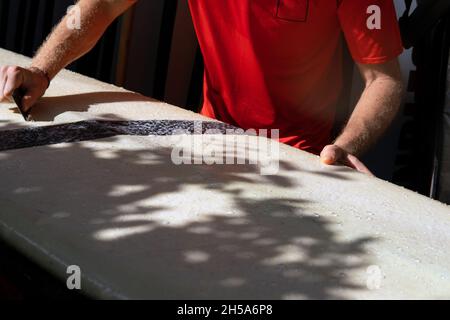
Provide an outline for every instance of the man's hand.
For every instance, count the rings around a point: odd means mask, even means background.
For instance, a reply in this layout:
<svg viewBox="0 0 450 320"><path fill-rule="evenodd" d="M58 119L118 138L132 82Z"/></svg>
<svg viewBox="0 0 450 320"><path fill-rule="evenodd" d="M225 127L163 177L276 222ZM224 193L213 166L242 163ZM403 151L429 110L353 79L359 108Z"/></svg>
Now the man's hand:
<svg viewBox="0 0 450 320"><path fill-rule="evenodd" d="M333 145L325 147L321 154L322 161L326 164L334 164L341 163L362 172L373 175L358 159L365 152L376 143L390 125L397 114L400 107L403 93L403 89L402 78L398 59L394 59L382 64L358 64L362 76L366 85L363 93L348 122L339 136L334 140Z"/></svg>
<svg viewBox="0 0 450 320"><path fill-rule="evenodd" d="M36 68L25 69L17 66L0 66L0 102L11 100L14 90L20 88L24 90L25 94L22 101L23 111L27 112L36 102L39 98L43 96L49 85L49 80L43 71Z"/></svg>
<svg viewBox="0 0 450 320"><path fill-rule="evenodd" d="M373 174L358 158L344 150L344 149L336 145L327 145L323 150L320 155L322 163L329 165L334 165L341 164L357 170L358 171L369 175L374 176Z"/></svg>

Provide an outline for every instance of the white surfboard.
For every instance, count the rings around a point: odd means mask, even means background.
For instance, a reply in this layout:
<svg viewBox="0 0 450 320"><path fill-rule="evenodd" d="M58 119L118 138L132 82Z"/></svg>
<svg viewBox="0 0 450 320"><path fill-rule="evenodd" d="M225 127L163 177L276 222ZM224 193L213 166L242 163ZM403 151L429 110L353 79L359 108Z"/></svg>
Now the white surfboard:
<svg viewBox="0 0 450 320"><path fill-rule="evenodd" d="M384 181L361 174L347 168L322 165L316 156L276 143L279 165L277 174L264 174L262 164L206 164L204 155L224 142L223 134L187 135L165 131L163 126L211 121L198 115L65 70L53 82L48 92L33 112L36 122L26 124L11 104L0 104L0 139L4 150L0 152L0 237L65 282L70 275L66 272L69 266L80 267L82 292L93 298L206 299L450 299L450 207ZM113 121L121 121L122 126L146 123L151 132L114 130L104 137L67 138L68 132L89 132ZM27 65L29 59L0 49L0 65L11 64ZM250 152L239 154L252 160L267 142L266 138L249 137ZM189 149L192 144L197 144L191 156L202 164L176 164L180 151ZM229 134L226 141L238 141L242 136ZM36 139L32 132L39 132L39 146L32 146ZM79 130L72 126L78 122Z"/></svg>

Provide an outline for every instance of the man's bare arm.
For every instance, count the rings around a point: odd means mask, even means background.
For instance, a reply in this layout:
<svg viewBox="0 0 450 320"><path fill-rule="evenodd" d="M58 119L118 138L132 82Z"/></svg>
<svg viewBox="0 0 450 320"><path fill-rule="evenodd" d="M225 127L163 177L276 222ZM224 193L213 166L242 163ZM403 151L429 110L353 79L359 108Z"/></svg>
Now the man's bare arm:
<svg viewBox="0 0 450 320"><path fill-rule="evenodd" d="M327 164L333 164L337 162L342 162L355 168L360 171L368 173L367 169L357 158L359 157L377 142L391 124L398 112L400 107L403 94L403 87L399 63L396 59L386 63L377 65L368 65L358 64L359 69L365 82L365 89L360 99L347 124L342 132L332 145L326 147L321 154L322 161Z"/></svg>
<svg viewBox="0 0 450 320"><path fill-rule="evenodd" d="M71 63L85 54L93 48L110 24L121 14L136 2L136 0L80 0L77 4L80 10L80 29L69 28L67 22L68 16L64 17L56 27L39 50L33 60L30 68L24 69L17 66L4 66L0 67L0 100L9 99L16 88L21 87L27 91L26 92L23 102L24 109L29 109L46 91L48 84L47 77L51 79L56 76L59 71Z"/></svg>
<svg viewBox="0 0 450 320"><path fill-rule="evenodd" d="M81 0L76 4L80 7L81 19L80 29L70 30L67 26L67 22L68 16L64 17L48 38L44 44L39 50L32 63L32 67L37 67L47 72L52 79L58 72L69 64L82 56L92 49L108 27L115 19L132 5L136 1L124 0Z"/></svg>

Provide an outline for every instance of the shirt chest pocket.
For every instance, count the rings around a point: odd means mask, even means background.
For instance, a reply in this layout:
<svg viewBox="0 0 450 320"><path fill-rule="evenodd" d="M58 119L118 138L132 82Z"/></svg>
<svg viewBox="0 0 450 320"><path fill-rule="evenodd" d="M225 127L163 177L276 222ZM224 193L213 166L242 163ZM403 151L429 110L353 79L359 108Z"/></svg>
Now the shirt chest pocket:
<svg viewBox="0 0 450 320"><path fill-rule="evenodd" d="M298 22L306 22L308 17L309 5L309 0L273 0L276 1L276 17L280 19L289 21Z"/></svg>

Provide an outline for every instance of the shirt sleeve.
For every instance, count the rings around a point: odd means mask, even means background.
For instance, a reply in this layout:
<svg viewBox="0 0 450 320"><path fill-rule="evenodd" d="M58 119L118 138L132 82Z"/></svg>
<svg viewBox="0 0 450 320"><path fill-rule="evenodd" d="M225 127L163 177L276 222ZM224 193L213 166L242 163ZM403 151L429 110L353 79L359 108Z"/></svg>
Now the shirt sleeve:
<svg viewBox="0 0 450 320"><path fill-rule="evenodd" d="M356 62L364 64L377 64L386 62L399 56L403 51L403 47L398 24L395 8L392 0L342 0L339 5L338 12L339 21L352 56ZM372 28L368 27L373 23L373 11L368 9L372 6L378 6L374 8L379 8L380 28Z"/></svg>

